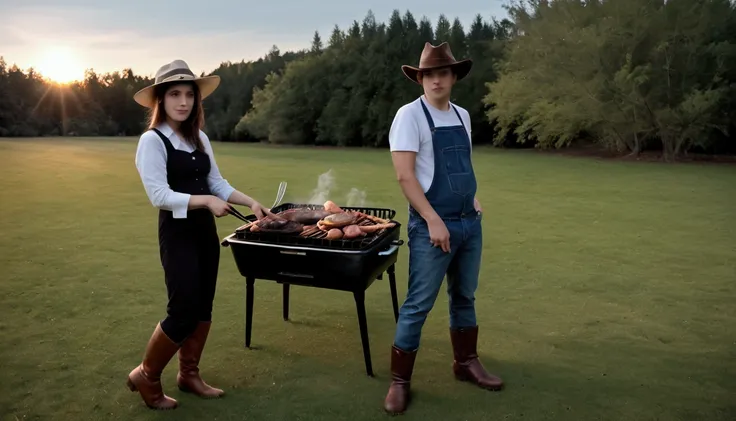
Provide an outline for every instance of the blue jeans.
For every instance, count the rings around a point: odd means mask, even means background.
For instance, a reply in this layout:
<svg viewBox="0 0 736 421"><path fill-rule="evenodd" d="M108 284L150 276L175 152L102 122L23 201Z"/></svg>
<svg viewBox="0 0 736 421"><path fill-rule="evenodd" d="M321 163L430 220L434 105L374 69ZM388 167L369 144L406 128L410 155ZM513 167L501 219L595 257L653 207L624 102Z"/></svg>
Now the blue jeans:
<svg viewBox="0 0 736 421"><path fill-rule="evenodd" d="M443 279L447 275L447 290L449 302L450 328L472 327L476 325L475 303L475 294L478 282L483 242L481 221L482 215L458 220L446 220L445 224L450 234L450 252L446 253L439 247L434 247L430 241L428 225L421 216L411 214L407 225L409 254L409 279L407 296L400 309L394 341L394 345L405 351L410 352L419 348L422 327L437 298Z"/></svg>

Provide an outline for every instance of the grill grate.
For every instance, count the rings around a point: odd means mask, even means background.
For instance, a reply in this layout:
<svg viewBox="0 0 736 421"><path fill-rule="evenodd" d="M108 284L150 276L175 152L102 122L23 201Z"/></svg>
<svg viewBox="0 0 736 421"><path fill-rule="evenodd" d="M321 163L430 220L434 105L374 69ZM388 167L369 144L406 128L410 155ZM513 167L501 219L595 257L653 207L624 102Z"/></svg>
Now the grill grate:
<svg viewBox="0 0 736 421"><path fill-rule="evenodd" d="M369 247L388 233L398 228L400 224L396 223L394 227L378 231L367 236L354 239L345 239L329 240L325 238L327 233L316 228L297 234L284 234L276 232L252 232L246 228L251 224L246 224L238 228L235 232L235 237L241 240L288 245L308 246L332 249L349 250L361 250ZM382 219L392 220L396 213L395 210L383 208L355 207L340 207L346 211L354 211L359 212ZM323 209L323 206L314 204L297 204L287 203L271 209L272 213L276 214L286 210L297 208L313 210ZM364 217L360 217L357 222L358 225L372 225L373 222ZM249 214L248 219L255 220L255 216Z"/></svg>

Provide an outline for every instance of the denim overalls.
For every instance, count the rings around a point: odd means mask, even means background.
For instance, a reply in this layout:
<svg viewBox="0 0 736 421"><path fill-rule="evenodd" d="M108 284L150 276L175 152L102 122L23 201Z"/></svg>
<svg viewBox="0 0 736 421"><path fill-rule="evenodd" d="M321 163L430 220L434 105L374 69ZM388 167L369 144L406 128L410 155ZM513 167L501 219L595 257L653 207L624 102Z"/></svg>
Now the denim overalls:
<svg viewBox="0 0 736 421"><path fill-rule="evenodd" d="M409 279L407 296L401 308L393 345L407 352L418 350L422 327L437 298L443 279L447 273L451 328L474 327L476 323L474 303L474 294L478 284L482 247L481 214L474 209L474 200L477 186L472 164L470 141L460 115L453 105L461 125L436 128L424 101L419 99L431 130L434 155L434 174L432 183L425 195L431 205L444 222L450 234L450 252L446 253L442 249L431 244L427 222L413 208L409 209L408 233L409 261Z"/></svg>

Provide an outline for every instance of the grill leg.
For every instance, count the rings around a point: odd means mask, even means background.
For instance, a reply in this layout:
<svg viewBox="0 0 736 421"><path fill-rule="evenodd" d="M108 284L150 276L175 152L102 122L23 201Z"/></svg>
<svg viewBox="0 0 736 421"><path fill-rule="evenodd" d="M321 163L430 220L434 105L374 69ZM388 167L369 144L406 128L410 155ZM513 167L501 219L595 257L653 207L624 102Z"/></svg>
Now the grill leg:
<svg viewBox="0 0 736 421"><path fill-rule="evenodd" d="M284 282L283 287L283 319L288 322L289 316L289 300L290 284Z"/></svg>
<svg viewBox="0 0 736 421"><path fill-rule="evenodd" d="M245 324L246 322L245 335L245 346L250 349L251 340L252 322L253 310L254 288L255 278L249 277L246 280L246 317Z"/></svg>
<svg viewBox="0 0 736 421"><path fill-rule="evenodd" d="M389 277L389 282L392 300L393 311L395 318L395 322L398 322L398 302L396 284L395 270L395 266L392 264L387 270Z"/></svg>
<svg viewBox="0 0 736 421"><path fill-rule="evenodd" d="M367 328L367 324L365 308L365 297L364 292L354 292L354 295L358 317L361 338L364 356L366 370L367 376L374 377L372 366L370 351L370 347Z"/></svg>

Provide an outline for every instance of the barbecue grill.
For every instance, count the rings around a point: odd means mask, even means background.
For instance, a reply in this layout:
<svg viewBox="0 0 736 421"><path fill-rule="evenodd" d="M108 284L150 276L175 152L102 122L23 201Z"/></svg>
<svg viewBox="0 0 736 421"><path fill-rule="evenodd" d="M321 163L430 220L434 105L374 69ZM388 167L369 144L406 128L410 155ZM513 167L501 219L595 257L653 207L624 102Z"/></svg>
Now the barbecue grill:
<svg viewBox="0 0 736 421"><path fill-rule="evenodd" d="M325 232L317 230L308 235L286 234L275 232L253 232L245 228L248 224L241 226L223 240L222 245L231 249L237 267L246 282L245 346L250 349L255 279L274 281L283 285L283 320L289 320L289 286L294 285L352 292L356 306L367 376L374 376L372 366L365 308L365 292L377 279L382 280L384 271L388 274L394 317L398 321L398 305L395 275L395 266L399 248L404 242L399 239L401 225L392 219L396 213L393 209L354 207L341 207L346 211L355 211L391 221L395 226L355 239L327 240ZM319 205L286 203L270 210L275 214L293 208L322 209ZM256 221L255 214L244 217L249 221ZM279 263L275 265L268 263L275 260ZM369 223L360 220L358 225Z"/></svg>

